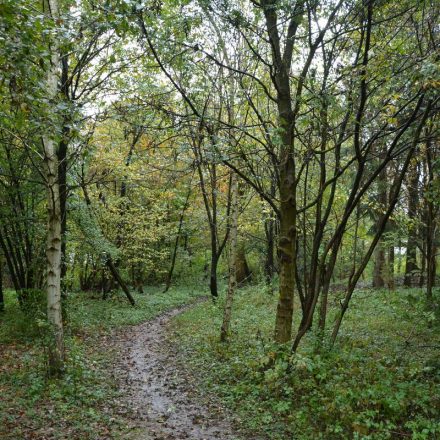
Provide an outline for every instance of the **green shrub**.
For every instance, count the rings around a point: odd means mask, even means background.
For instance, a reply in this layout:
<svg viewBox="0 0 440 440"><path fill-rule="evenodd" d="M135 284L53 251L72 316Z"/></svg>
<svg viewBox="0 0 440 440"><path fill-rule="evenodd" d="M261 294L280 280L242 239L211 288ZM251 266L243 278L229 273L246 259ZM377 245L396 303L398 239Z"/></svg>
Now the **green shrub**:
<svg viewBox="0 0 440 440"><path fill-rule="evenodd" d="M192 370L203 376L202 386L218 395L224 405L232 409L240 426L254 433L259 430L265 439L281 440L394 439L400 438L427 439L440 438L440 367L438 361L438 348L440 341L438 326L426 313L424 297L421 291L405 290L398 292L358 291L344 322L336 346L329 350L312 331L305 338L298 353L292 355L289 345L278 345L271 342L277 297L269 295L263 286L251 286L240 291L236 297L233 310L232 335L228 344L219 343L219 332L222 316L222 306L203 303L176 320L176 335L181 343L182 354ZM299 323L298 308L294 318L294 329ZM330 327L336 310L331 310L329 320Z"/></svg>
<svg viewBox="0 0 440 440"><path fill-rule="evenodd" d="M21 308L28 316L36 318L40 318L44 317L46 313L47 303L46 293L40 289L23 289L17 293L17 297Z"/></svg>

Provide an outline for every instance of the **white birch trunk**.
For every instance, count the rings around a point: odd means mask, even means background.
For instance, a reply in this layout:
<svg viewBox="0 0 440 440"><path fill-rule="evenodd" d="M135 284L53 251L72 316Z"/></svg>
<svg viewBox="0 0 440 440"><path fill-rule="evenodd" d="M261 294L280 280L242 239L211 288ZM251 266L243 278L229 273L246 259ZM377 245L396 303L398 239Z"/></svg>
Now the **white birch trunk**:
<svg viewBox="0 0 440 440"><path fill-rule="evenodd" d="M44 172L47 188L48 225L46 254L47 258L47 315L53 337L49 349L49 373L54 376L62 373L64 361L64 351L63 328L61 305L61 226L60 195L58 177L58 161L56 148L55 135L49 127L42 139L44 150ZM60 60L57 38L52 38L50 42L50 65L46 76L47 96L50 101L55 101L58 91L58 72ZM55 22L59 20L59 13L57 0L44 0L45 13Z"/></svg>

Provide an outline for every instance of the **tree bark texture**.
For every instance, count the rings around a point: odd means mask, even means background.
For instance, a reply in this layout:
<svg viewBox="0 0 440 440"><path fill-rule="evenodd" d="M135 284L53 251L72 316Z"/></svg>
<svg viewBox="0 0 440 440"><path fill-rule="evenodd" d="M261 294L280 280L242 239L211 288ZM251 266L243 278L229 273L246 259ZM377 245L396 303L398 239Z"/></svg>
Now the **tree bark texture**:
<svg viewBox="0 0 440 440"><path fill-rule="evenodd" d="M49 347L49 374L53 376L60 376L64 368L64 348L63 327L61 305L61 225L60 190L58 178L58 160L54 133L48 128L42 139L44 150L44 173L47 189L47 216L48 220L46 257L47 271L47 316L53 338ZM59 49L56 37L50 43L50 64L46 79L48 100L55 100L58 90L58 71L60 63ZM46 14L56 23L59 19L59 13L57 0L46 0L44 4Z"/></svg>
<svg viewBox="0 0 440 440"><path fill-rule="evenodd" d="M237 288L237 250L238 228L238 213L239 209L238 202L238 185L237 178L234 172L232 172L231 181L231 214L229 238L230 253L229 256L229 279L222 324L220 336L220 341L225 342L228 336L230 327L233 301L234 295Z"/></svg>
<svg viewBox="0 0 440 440"><path fill-rule="evenodd" d="M417 219L418 199L418 191L419 175L417 163L412 163L408 175L408 216L409 220L407 244L406 249L406 259L404 283L405 286L409 287L414 284L415 273L419 270L417 263L417 242L418 236L417 231L417 227L415 223Z"/></svg>

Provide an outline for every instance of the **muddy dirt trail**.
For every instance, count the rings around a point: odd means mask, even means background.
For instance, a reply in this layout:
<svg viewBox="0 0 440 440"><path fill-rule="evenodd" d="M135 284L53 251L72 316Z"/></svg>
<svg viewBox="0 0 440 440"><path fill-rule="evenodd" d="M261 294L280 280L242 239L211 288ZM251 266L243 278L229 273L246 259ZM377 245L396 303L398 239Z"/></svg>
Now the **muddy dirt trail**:
<svg viewBox="0 0 440 440"><path fill-rule="evenodd" d="M225 419L220 408L210 405L206 405L199 396L195 397L189 376L176 360L177 348L168 338L168 328L171 319L188 308L184 307L167 312L155 319L137 326L127 328L117 336L120 355L117 375L126 398L125 404L134 424L133 434L128 438L139 440L238 440L243 437L233 433L232 427Z"/></svg>

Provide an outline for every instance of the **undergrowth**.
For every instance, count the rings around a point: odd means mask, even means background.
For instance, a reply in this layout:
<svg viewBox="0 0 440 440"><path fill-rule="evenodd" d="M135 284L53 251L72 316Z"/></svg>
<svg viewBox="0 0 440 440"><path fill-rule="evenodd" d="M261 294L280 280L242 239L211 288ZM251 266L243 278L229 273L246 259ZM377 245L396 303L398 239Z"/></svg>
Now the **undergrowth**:
<svg viewBox="0 0 440 440"><path fill-rule="evenodd" d="M276 345L271 340L277 299L259 286L252 286L241 290L234 301L232 331L228 344L218 342L222 315L222 304L203 303L179 316L174 325L185 362L200 376L203 389L220 396L223 404L231 409L236 417L238 426L244 427L249 433L260 432L263 439L285 440L340 439L440 439L440 326L434 314L426 309L422 291L415 289L401 290L396 292L367 290L357 291L343 324L336 346L331 349L311 332L303 341L298 353L292 354L288 345ZM335 293L329 323L330 325L340 299ZM300 316L296 312L293 326L298 326Z"/></svg>
<svg viewBox="0 0 440 440"><path fill-rule="evenodd" d="M88 440L125 438L126 420L112 404L118 400L118 388L108 373L113 354L109 339L114 328L143 322L156 316L167 310L192 301L201 294L192 288L175 288L164 294L157 288L148 288L144 294L135 294L136 307L129 305L122 294L115 294L105 301L101 300L98 294L78 293L69 295L66 305L66 320L65 336L67 359L65 376L60 380L47 379L46 368L44 305L35 303L31 310L21 310L14 291L6 291L5 310L0 316L0 438L10 440L35 439L67 439Z"/></svg>

